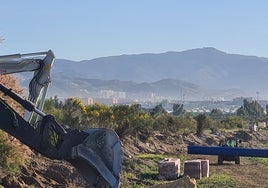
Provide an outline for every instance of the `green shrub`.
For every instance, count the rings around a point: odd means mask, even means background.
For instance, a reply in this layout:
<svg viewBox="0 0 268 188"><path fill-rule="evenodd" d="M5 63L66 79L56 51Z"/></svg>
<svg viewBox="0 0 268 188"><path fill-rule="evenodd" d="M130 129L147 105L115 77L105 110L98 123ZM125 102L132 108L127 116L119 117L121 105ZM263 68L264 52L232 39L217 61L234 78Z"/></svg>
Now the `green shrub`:
<svg viewBox="0 0 268 188"><path fill-rule="evenodd" d="M268 158L252 158L254 157L250 158L251 160L257 162L259 164L261 164L265 166L268 166Z"/></svg>
<svg viewBox="0 0 268 188"><path fill-rule="evenodd" d="M236 186L235 179L232 177L228 175L224 174L214 174L207 178L202 178L202 179L197 181L197 184L198 188L212 188L216 187L227 188L235 188Z"/></svg>
<svg viewBox="0 0 268 188"><path fill-rule="evenodd" d="M9 140L9 136L5 133L2 131L0 131L0 165L3 170L4 173L7 174L14 176L19 175L21 171L21 167L25 165L27 162L27 158L25 154L25 151L19 146L21 145L16 145L12 144Z"/></svg>

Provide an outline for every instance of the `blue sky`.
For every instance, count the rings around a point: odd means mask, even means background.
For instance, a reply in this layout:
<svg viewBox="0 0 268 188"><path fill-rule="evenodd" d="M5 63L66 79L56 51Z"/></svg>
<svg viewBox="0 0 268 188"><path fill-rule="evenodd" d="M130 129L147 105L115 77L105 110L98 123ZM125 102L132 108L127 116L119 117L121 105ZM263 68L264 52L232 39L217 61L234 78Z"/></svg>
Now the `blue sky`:
<svg viewBox="0 0 268 188"><path fill-rule="evenodd" d="M5 39L0 46L0 55L51 50L55 52L56 57L73 60L81 60L114 55L149 53L160 53L168 51L180 51L203 47L214 47L225 52L230 53L268 57L268 0L262 0L168 0L109 0L68 0L50 0L42 1L26 0L22 1L16 0L1 0L0 11L0 36Z"/></svg>

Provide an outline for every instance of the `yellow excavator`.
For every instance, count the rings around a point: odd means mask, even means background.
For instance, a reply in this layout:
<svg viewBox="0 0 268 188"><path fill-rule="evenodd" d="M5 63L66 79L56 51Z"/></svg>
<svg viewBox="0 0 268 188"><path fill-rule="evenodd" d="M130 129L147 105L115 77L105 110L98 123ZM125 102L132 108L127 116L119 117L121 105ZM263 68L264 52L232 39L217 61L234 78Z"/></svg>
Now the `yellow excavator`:
<svg viewBox="0 0 268 188"><path fill-rule="evenodd" d="M64 160L70 162L73 166L77 168L87 182L90 187L108 187L115 188L119 187L120 181L120 174L122 166L122 160L123 156L122 145L118 136L112 129L100 128L89 128L85 130L67 129L56 121L53 115L46 114L42 111L47 92L51 81L51 68L55 60L55 56L52 50L47 51L23 54L17 54L0 56L0 75L33 71L33 77L29 84L28 98L24 99L9 88L0 83L0 92L18 102L25 110L24 116L19 115L4 99L0 97L0 129L8 133L18 139L23 143L42 155L51 159ZM38 122L41 122L38 128L32 124L34 112L38 117ZM51 135L56 135L56 141L51 142Z"/></svg>

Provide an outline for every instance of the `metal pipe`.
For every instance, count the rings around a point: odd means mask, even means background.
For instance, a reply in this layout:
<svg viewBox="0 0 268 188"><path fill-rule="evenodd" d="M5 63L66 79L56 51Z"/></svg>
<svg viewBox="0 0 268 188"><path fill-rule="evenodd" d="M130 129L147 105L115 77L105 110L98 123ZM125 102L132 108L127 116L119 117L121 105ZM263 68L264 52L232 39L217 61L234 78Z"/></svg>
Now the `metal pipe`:
<svg viewBox="0 0 268 188"><path fill-rule="evenodd" d="M188 149L188 154L193 154L212 155L219 155L236 156L255 157L260 157L267 158L268 156L268 149L247 148L243 148L237 147L234 148L230 147L225 147L207 146L197 146L189 145L187 149Z"/></svg>

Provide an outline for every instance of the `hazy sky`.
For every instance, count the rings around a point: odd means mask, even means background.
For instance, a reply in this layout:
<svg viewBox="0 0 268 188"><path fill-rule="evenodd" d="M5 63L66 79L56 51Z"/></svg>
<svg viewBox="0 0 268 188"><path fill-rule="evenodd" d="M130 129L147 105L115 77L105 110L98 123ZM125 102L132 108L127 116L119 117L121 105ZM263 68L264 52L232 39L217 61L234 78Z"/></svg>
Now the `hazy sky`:
<svg viewBox="0 0 268 188"><path fill-rule="evenodd" d="M0 46L0 55L19 53L53 50L57 58L63 58L73 60L81 60L114 55L149 53L160 53L168 51L181 51L189 49L204 47L214 47L225 52L230 53L268 57L268 0L131 0L47 0L43 1L29 0L0 0L0 36L5 39Z"/></svg>

